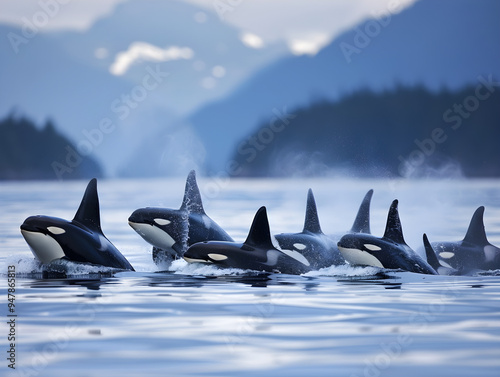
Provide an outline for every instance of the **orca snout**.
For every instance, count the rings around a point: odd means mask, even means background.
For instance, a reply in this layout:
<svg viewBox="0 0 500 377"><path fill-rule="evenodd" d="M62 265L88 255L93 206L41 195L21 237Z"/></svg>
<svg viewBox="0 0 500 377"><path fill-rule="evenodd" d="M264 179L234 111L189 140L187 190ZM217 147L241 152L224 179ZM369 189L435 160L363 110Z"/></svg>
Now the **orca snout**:
<svg viewBox="0 0 500 377"><path fill-rule="evenodd" d="M337 248L351 249L358 248L358 245L359 243L356 238L354 238L350 235L346 235L342 237L341 238L337 243Z"/></svg>
<svg viewBox="0 0 500 377"><path fill-rule="evenodd" d="M130 224L133 228L133 224L145 224L154 226L159 227L163 227L168 226L173 223L178 224L186 223L186 219L179 214L172 211L151 207L136 209L128 218L129 226Z"/></svg>
<svg viewBox="0 0 500 377"><path fill-rule="evenodd" d="M25 219L25 220L22 225L21 223L20 229L21 231L36 232L44 232L45 234L45 228L40 225L42 219L42 215L34 215L36 216L31 216Z"/></svg>
<svg viewBox="0 0 500 377"><path fill-rule="evenodd" d="M145 222L145 218L144 213L142 209L137 209L139 210L136 210L130 215L128 219L128 223L132 226L132 224L140 223L144 223Z"/></svg>
<svg viewBox="0 0 500 377"><path fill-rule="evenodd" d="M205 263L214 263L210 259L208 255L208 251L205 250L207 242L200 242L192 245L185 251L183 255L183 259L190 263L196 263L194 262Z"/></svg>

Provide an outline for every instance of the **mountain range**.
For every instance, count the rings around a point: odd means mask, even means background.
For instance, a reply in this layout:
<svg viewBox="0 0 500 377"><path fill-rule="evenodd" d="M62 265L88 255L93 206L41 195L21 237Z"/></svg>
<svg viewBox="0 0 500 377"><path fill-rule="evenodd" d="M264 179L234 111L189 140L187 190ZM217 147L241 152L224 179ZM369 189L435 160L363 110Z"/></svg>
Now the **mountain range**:
<svg viewBox="0 0 500 377"><path fill-rule="evenodd" d="M13 111L23 112L40 125L49 117L80 151L90 144L92 156L100 161L106 175L147 176L184 175L188 169L196 168L208 174L226 173L235 150L261 126L320 100L335 101L360 90L369 89L377 93L401 85L418 85L435 92L443 88L457 91L467 85L476 85L479 75L500 77L500 25L497 21L500 5L497 0L421 0L401 11L390 8L380 18L368 19L339 36L315 55L292 56L284 44L268 45L256 50L243 43L240 31L220 21L216 13L181 2L154 0L146 1L130 0L118 5L111 14L106 15L85 31L38 32L28 38L24 34L26 28L0 25L0 53L2 57L0 73L0 117ZM10 36L15 34L27 40L14 48Z"/></svg>
<svg viewBox="0 0 500 377"><path fill-rule="evenodd" d="M315 176L402 177L415 178L500 177L500 149L497 144L500 139L500 112L497 107L500 102L500 90L496 89L489 77L480 77L481 84L468 86L458 91L441 90L435 93L421 86L413 87L398 86L397 88L377 93L367 90L357 92L336 101L320 101L314 104L296 109L285 119L277 119L271 127L266 121L243 143L234 152L230 172L232 176L287 177Z"/></svg>
<svg viewBox="0 0 500 377"><path fill-rule="evenodd" d="M46 32L30 17L26 17L23 26L0 25L0 87L0 116L5 116L14 110L23 113L40 125L48 118L53 119L63 133L77 144L89 141L83 133L98 129L102 119L111 119L115 125L113 133L106 135L93 151L93 155L100 160L108 174L113 174L131 158L134 151L148 135L158 134L176 119L184 117L205 103L224 96L261 67L289 53L285 44L268 45L258 49L243 44L240 31L221 21L217 15L185 2L153 0L130 0L117 5L113 12L96 21L88 30ZM157 72L162 80L150 81L151 71ZM124 65L123 60L128 58L128 65ZM121 60L121 69L115 69Z"/></svg>
<svg viewBox="0 0 500 377"><path fill-rule="evenodd" d="M205 163L211 173L219 173L227 170L226 164L231 158L237 144L244 141L261 123L269 123L276 117L275 112L292 112L295 107L302 106L320 99L334 100L360 89L379 91L401 85L420 85L434 91L444 88L455 91L468 84L477 84L477 76L490 74L500 79L500 24L497 17L500 12L500 2L493 0L421 0L401 12L379 20L370 19L345 32L314 56L302 56L285 58L263 69L225 99L205 106L186 121L197 133L206 150Z"/></svg>
<svg viewBox="0 0 500 377"><path fill-rule="evenodd" d="M77 147L69 140L60 134L51 120L47 120L43 127L39 127L30 120L12 113L5 118L0 120L0 133L2 137L0 141L0 180L43 180L88 179L94 177L99 178L103 176L102 170L98 163L90 156L80 156L77 151Z"/></svg>

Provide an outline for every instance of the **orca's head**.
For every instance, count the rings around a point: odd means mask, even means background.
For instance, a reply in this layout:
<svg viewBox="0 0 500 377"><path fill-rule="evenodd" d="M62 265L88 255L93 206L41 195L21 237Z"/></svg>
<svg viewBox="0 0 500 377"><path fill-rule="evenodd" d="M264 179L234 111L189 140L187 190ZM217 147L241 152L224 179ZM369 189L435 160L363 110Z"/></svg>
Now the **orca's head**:
<svg viewBox="0 0 500 377"><path fill-rule="evenodd" d="M204 263L211 264L213 263L221 266L225 266L234 258L236 249L236 256L240 249L238 246L234 246L233 243L217 241L208 241L196 243L190 246L183 255L183 258L190 263ZM230 267L233 263L229 263Z"/></svg>
<svg viewBox="0 0 500 377"><path fill-rule="evenodd" d="M441 243L432 243L431 246L436 255L438 259L439 267L442 267L451 269L455 268L459 268L459 269L464 267L460 257L461 252L465 249L460 247L460 243L450 242L443 242ZM476 259L477 257L477 253L472 253ZM465 253L465 258L468 258L468 253ZM467 252L469 252L471 248L467 248Z"/></svg>
<svg viewBox="0 0 500 377"><path fill-rule="evenodd" d="M20 227L23 236L35 256L44 264L63 257L66 255L65 247L71 239L70 233L74 235L76 226L66 220L53 217L39 215L28 217ZM83 232L82 228L76 233Z"/></svg>
<svg viewBox="0 0 500 377"><path fill-rule="evenodd" d="M354 233L344 235L338 242L337 246L345 260L349 262L352 265L357 265L372 266L384 268L383 260L385 259L385 254L384 250L387 246L383 240L367 234Z"/></svg>
<svg viewBox="0 0 500 377"><path fill-rule="evenodd" d="M314 269L318 269L335 265L345 264L345 260L339 251L335 241L321 234L315 234L305 231L301 233L291 234L285 233L274 235L279 245L280 250Z"/></svg>
<svg viewBox="0 0 500 377"><path fill-rule="evenodd" d="M251 245L220 241L208 241L192 244L182 256L188 263L200 263L213 264L219 267L226 268L237 268L247 270L270 271L268 272L277 271L284 273L300 274L309 271L309 262L304 256L297 252L292 250L278 250L273 247L263 247Z"/></svg>
<svg viewBox="0 0 500 377"><path fill-rule="evenodd" d="M313 244L310 240L308 236L306 236L302 233L294 234L283 233L279 234L275 234L275 238L278 242L281 249L292 250L296 251L300 253L309 252L313 249Z"/></svg>
<svg viewBox="0 0 500 377"><path fill-rule="evenodd" d="M500 249L490 244L482 245L476 245L465 242L443 242L441 243L433 243L432 246L434 247L439 260L439 264L443 267L457 269L463 271L475 269L495 270L500 268Z"/></svg>
<svg viewBox="0 0 500 377"><path fill-rule="evenodd" d="M129 225L147 242L160 249L168 251L174 254L181 255L187 244L189 225L189 219L188 212L184 210L178 210L150 207L138 209L131 214L128 220Z"/></svg>

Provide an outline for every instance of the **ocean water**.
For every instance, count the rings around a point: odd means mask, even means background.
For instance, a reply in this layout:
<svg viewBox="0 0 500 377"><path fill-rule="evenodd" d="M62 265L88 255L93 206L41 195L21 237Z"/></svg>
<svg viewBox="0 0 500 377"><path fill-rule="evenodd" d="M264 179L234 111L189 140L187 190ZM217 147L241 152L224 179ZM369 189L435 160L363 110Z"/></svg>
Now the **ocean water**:
<svg viewBox="0 0 500 377"><path fill-rule="evenodd" d="M2 315L0 376L294 376L500 376L500 272L496 271L472 276L432 276L370 268L338 266L297 276L217 269L212 266L189 265L182 260L175 262L168 271L159 271L151 259L151 248L127 225L127 217L137 208L148 206L180 207L185 183L181 178L160 180L103 180L98 182L102 226L106 235L138 271L101 274L102 269L75 267L68 278L44 278L19 230L20 225L29 215L42 214L71 219L79 204L87 182L1 183L0 188L0 285L2 289L1 311ZM226 180L200 177L199 181L206 212L238 241L245 238L256 210L262 205L267 206L272 233L299 232L303 225L307 188L313 188L323 231L336 237L350 228L362 198L368 189L374 188L371 212L372 234L382 235L390 202L397 198L405 238L411 247L420 250L424 231L433 242L462 240L475 208L484 204L486 232L491 243L500 246L500 180L356 180L352 179ZM16 273L14 298L8 306L8 266L14 266ZM14 366L8 359L12 350L8 338L14 327ZM15 325L7 323L14 317Z"/></svg>

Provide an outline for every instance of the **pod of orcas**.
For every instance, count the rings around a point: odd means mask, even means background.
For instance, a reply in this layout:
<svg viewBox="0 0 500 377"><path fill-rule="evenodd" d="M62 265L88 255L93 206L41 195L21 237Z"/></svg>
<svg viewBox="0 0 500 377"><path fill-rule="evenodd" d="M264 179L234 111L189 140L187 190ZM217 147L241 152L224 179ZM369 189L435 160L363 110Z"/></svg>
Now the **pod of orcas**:
<svg viewBox="0 0 500 377"><path fill-rule="evenodd" d="M235 242L228 233L205 213L195 174L192 170L187 178L183 200L179 209L148 207L138 209L131 214L128 220L130 226L147 242L152 245L153 260L160 268L169 266L173 260L182 258L188 262L210 264L224 268L235 268L287 274L300 274L327 267L346 264L407 271L423 274L464 275L481 270L500 270L500 249L489 243L486 236L483 219L484 207L479 207L473 215L464 239L457 242L430 242L426 234L423 235L423 257L407 245L404 239L398 208L398 201L394 200L389 209L384 235L380 238L370 233L370 206L373 190L369 190L362 201L351 229L340 237L337 242L323 233L320 225L316 203L312 190L308 190L305 219L303 230L298 233L271 234L266 207L259 208L253 220L245 242ZM37 215L28 217L21 226L21 233L38 261L45 266L67 261L134 271L133 267L114 245L108 240L101 229L99 203L96 178L89 182L74 218L70 221L54 217Z"/></svg>

